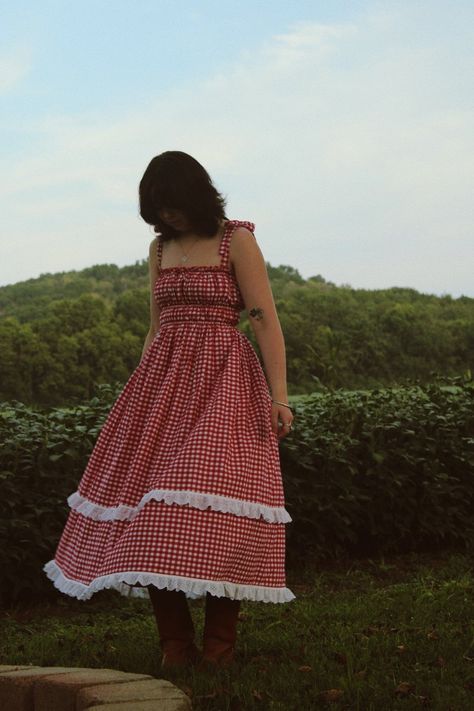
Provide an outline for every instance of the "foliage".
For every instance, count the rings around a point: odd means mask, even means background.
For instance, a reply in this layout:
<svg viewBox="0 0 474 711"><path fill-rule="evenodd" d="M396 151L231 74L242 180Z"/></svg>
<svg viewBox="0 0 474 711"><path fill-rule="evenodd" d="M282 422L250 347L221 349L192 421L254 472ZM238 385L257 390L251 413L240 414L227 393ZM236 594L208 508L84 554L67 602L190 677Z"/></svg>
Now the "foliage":
<svg viewBox="0 0 474 711"><path fill-rule="evenodd" d="M429 555L413 554L378 560L343 560L324 565L318 560L288 571L287 581L297 598L286 605L241 602L234 667L227 669L212 669L197 673L192 667L162 671L157 628L149 600L121 597L113 590L104 590L86 602L62 596L48 603L31 600L0 613L0 663L5 664L119 669L126 672L167 679L187 693L193 711L263 711L336 709L378 711L421 709L471 711L474 684L472 624L474 617L474 578L471 559L454 550ZM189 600L198 646L202 638L205 613L205 600Z"/></svg>
<svg viewBox="0 0 474 711"><path fill-rule="evenodd" d="M266 265L285 340L289 393L294 395L323 391L327 388L357 389L402 384L407 377L428 383L437 375L457 376L472 371L474 364L474 299L463 296L454 300L450 295L438 296L420 293L413 289L396 287L379 290L354 289L348 285L338 286L319 275L304 280L295 268L284 265L274 267ZM79 271L50 274L0 288L0 400L16 400L44 407L78 404L92 396L94 383L125 382L139 362L149 325L149 281L147 259L121 269L114 264L98 265ZM239 327L259 353L247 314L242 311Z"/></svg>
<svg viewBox="0 0 474 711"><path fill-rule="evenodd" d="M294 398L296 413L292 432L281 449L281 461L288 509L294 520L288 529L288 541L291 549L307 551L311 546L318 554L393 552L409 550L429 544L456 543L470 547L474 541L474 382L460 377L423 385L416 383L402 387L355 391L337 391Z"/></svg>
<svg viewBox="0 0 474 711"><path fill-rule="evenodd" d="M471 379L454 378L425 385L415 383L403 387L357 391L337 390L290 398L296 412L293 432L279 444L287 508L294 520L287 525L288 555L293 558L311 553L330 556L346 552L393 552L418 549L428 542L470 547L474 540L472 513L474 501L474 386ZM120 382L113 386L97 385L97 394L84 405L43 411L12 400L0 406L0 434L3 444L0 463L0 563L3 573L0 583L0 605L34 594L52 594L51 585L41 568L52 557L68 514L67 498L76 489L98 435L112 405L120 392Z"/></svg>
<svg viewBox="0 0 474 711"><path fill-rule="evenodd" d="M75 488L107 415L121 388L120 383L113 385L97 385L97 395L84 405L65 408L56 408L48 412L27 406L17 401L2 403L0 410L0 437L2 444L0 459L0 565L2 571L0 586L0 603L31 593L37 588L39 574L54 545L58 532L64 525L68 513L66 499Z"/></svg>

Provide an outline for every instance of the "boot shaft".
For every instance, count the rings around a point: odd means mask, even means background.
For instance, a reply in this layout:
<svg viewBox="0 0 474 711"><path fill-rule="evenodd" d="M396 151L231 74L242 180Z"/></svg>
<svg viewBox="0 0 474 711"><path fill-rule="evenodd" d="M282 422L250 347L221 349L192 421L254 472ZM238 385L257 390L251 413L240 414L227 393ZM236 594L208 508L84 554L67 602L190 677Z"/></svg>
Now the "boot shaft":
<svg viewBox="0 0 474 711"><path fill-rule="evenodd" d="M202 660L203 664L208 663L215 664L219 666L227 666L232 663L237 636L238 615L241 601L225 597L212 596L207 592L206 601L203 640L203 655Z"/></svg>

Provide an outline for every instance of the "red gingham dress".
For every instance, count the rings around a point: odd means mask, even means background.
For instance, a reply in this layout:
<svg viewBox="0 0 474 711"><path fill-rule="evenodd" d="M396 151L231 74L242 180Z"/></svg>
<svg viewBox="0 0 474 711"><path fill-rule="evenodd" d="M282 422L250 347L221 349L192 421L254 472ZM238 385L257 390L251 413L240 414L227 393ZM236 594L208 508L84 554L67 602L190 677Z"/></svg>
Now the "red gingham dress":
<svg viewBox="0 0 474 711"><path fill-rule="evenodd" d="M285 507L277 437L271 428L271 396L258 358L248 338L237 328L240 313L245 307L228 255L233 231L239 224L254 232L253 222L228 220L219 248L221 265L160 268L153 292L160 309L159 330L114 404L102 428L77 490L66 499L71 509L54 557L42 568L60 591L84 601L103 588L115 588L124 596L150 597L145 585L184 591L188 598L203 598L207 593L237 599L282 603L296 598L285 582L285 524L292 520ZM158 236L158 265L161 266L162 241Z"/></svg>

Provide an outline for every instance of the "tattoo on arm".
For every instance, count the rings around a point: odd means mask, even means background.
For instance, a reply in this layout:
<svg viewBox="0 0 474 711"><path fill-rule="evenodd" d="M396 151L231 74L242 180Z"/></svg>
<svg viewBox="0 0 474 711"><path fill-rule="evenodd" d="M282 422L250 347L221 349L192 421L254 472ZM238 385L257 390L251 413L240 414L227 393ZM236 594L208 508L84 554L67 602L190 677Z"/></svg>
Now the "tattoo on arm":
<svg viewBox="0 0 474 711"><path fill-rule="evenodd" d="M252 308L249 312L249 315L253 317L257 320L261 320L263 316L263 310L258 307L254 307L256 308Z"/></svg>

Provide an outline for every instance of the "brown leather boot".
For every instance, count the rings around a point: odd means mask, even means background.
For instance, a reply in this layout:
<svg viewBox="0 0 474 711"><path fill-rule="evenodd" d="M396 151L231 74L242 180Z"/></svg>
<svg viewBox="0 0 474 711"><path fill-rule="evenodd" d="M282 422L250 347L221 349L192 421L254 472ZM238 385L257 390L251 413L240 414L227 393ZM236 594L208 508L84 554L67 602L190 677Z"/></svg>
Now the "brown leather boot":
<svg viewBox="0 0 474 711"><path fill-rule="evenodd" d="M203 651L201 659L197 666L198 671L216 667L228 667L234 662L234 651L237 635L238 616L241 600L214 596L208 592L206 596L205 619L203 638Z"/></svg>
<svg viewBox="0 0 474 711"><path fill-rule="evenodd" d="M160 589L152 585L147 585L158 629L162 654L161 668L164 669L177 667L196 663L200 657L200 652L194 641L195 629L184 591Z"/></svg>

